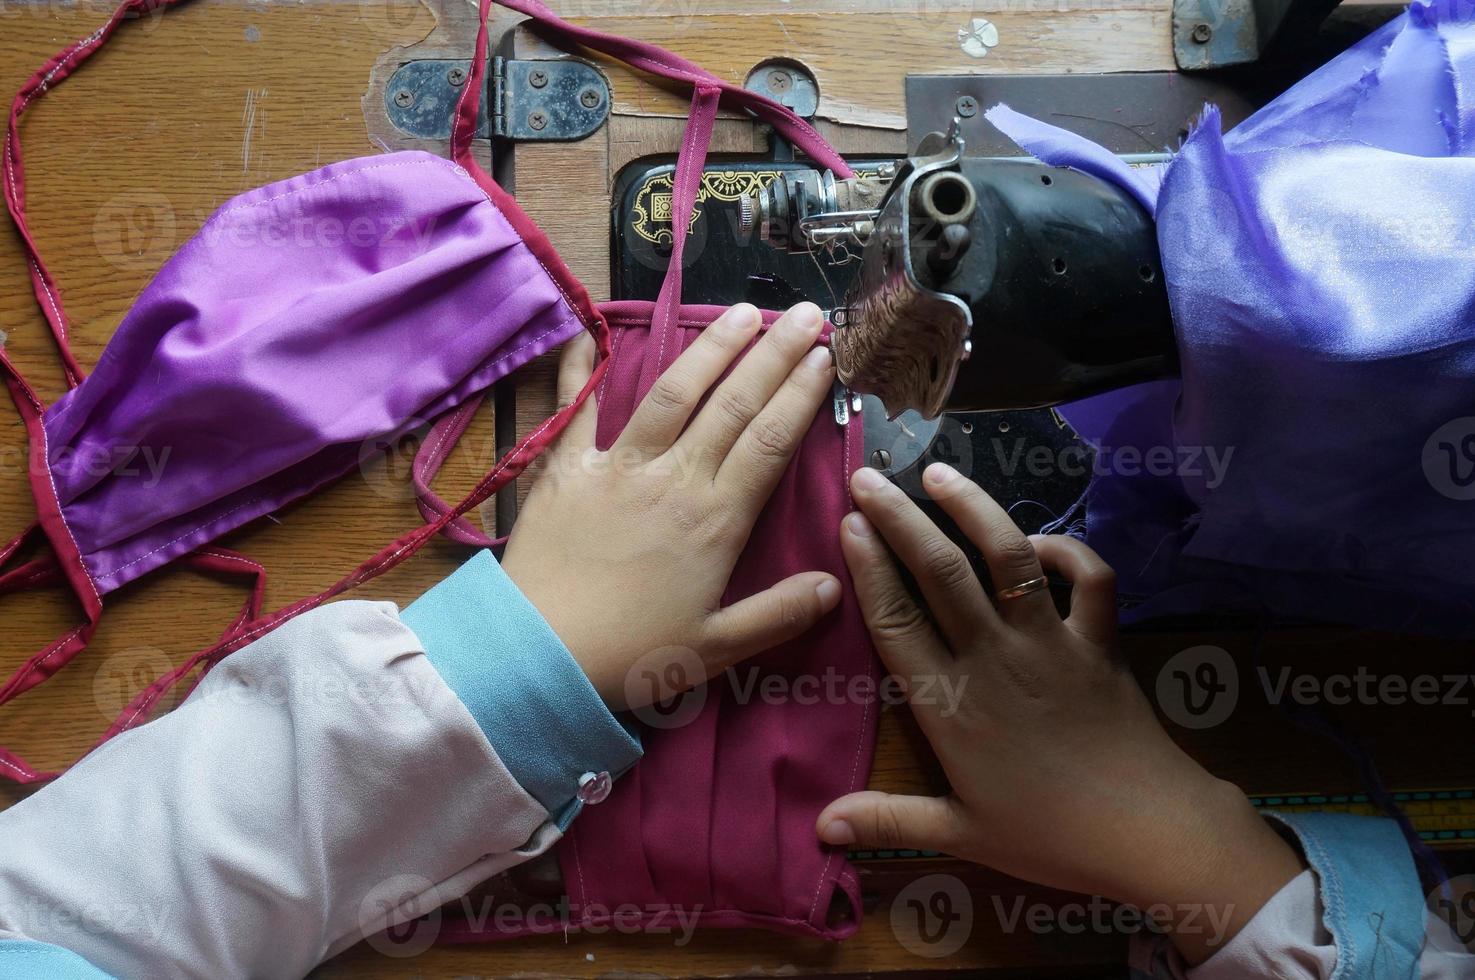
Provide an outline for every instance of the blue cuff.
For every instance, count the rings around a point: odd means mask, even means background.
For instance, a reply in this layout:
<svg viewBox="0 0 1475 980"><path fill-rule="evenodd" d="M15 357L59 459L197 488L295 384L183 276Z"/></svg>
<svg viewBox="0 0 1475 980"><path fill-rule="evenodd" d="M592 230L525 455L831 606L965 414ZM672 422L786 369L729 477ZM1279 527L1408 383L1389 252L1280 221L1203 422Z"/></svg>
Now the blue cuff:
<svg viewBox="0 0 1475 980"><path fill-rule="evenodd" d="M112 980L111 977L71 950L49 944L27 940L0 940L0 980L31 980L42 977L52 980Z"/></svg>
<svg viewBox="0 0 1475 980"><path fill-rule="evenodd" d="M483 550L405 609L400 618L419 638L429 661L470 711L493 748L518 783L549 812L563 830L583 806L577 795L582 778L603 773L614 779L632 766L642 754L639 742L609 711L573 657L541 615L508 578L490 552Z"/></svg>
<svg viewBox="0 0 1475 980"><path fill-rule="evenodd" d="M1425 897L1409 846L1398 824L1394 820L1339 813L1288 813L1261 811L1295 834L1318 880L1323 909L1323 922L1337 946L1337 961L1331 980L1404 980L1418 975L1426 931Z"/></svg>

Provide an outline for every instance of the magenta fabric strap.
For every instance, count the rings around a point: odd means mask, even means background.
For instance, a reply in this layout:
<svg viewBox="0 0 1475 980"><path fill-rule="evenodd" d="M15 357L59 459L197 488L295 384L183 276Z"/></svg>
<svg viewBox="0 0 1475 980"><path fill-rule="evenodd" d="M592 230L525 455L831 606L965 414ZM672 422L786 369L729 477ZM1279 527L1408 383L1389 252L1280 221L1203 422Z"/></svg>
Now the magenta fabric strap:
<svg viewBox="0 0 1475 980"><path fill-rule="evenodd" d="M672 203L672 250L668 262L668 269L655 305L651 328L656 345L655 356L646 358L642 371L640 389L643 396L680 352L676 341L677 315L681 305L685 250L700 188L705 160L715 123L721 92L720 88L708 82L699 82L694 92L689 118L673 176Z"/></svg>
<svg viewBox="0 0 1475 980"><path fill-rule="evenodd" d="M659 46L574 25L558 17L536 0L502 0L503 5L528 16L557 38L570 40L615 58L635 68L694 87L691 110L678 159L673 204L673 229L686 227L691 218L718 109L723 102L751 112L820 164L844 178L854 174L846 162L813 127L786 107L752 91L726 81L707 70ZM416 455L413 477L419 511L428 521L443 515L450 507L430 487L445 458L465 430L476 405L454 411L455 421L439 420ZM673 235L674 253L657 302L656 335L667 335L673 329L672 314L680 306L684 235ZM476 60L453 126L453 156L465 165L457 150L458 143L470 144L468 135L475 122L475 102L467 112L465 92L480 80L481 60ZM446 526L445 535L461 544L486 547L500 544L463 519ZM648 363L644 391L669 363L665 346L661 355Z"/></svg>
<svg viewBox="0 0 1475 980"><path fill-rule="evenodd" d="M68 323L61 301L59 287L43 261L26 220L24 170L19 133L20 119L35 99L62 81L95 54L123 21L133 15L174 5L182 0L126 0L98 30L64 49L44 64L31 76L14 97L8 119L3 165L3 191L8 210L22 241L37 302L52 332L69 387L75 387L85 375L70 349L68 342Z"/></svg>
<svg viewBox="0 0 1475 980"><path fill-rule="evenodd" d="M484 399L478 397L443 416L432 425L415 456L412 466L412 482L421 514L428 521L434 521L452 508L431 490L431 483L471 422ZM489 548L498 547L506 540L491 538L466 519L458 518L448 523L442 533L449 539L468 546Z"/></svg>
<svg viewBox="0 0 1475 980"><path fill-rule="evenodd" d="M783 105L726 80L699 66L659 46L578 26L562 20L537 0L499 0L504 6L525 14L546 27L556 36L569 38L591 49L603 52L635 68L693 86L712 85L720 90L723 100L734 107L746 109L774 128L822 167L833 170L837 177L850 177L854 174L844 160L814 128Z"/></svg>

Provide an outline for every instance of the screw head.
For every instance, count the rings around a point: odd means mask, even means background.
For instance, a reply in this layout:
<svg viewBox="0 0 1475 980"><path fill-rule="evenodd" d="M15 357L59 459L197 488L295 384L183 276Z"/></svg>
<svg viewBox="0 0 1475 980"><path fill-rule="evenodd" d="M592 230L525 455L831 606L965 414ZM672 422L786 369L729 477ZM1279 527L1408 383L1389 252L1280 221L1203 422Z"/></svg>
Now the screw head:
<svg viewBox="0 0 1475 980"><path fill-rule="evenodd" d="M877 449L871 455L871 467L878 469L886 469L890 467L892 460L890 452L885 449Z"/></svg>
<svg viewBox="0 0 1475 980"><path fill-rule="evenodd" d="M1206 44L1211 40L1213 32L1212 27L1206 23L1201 23L1194 26L1192 30L1191 37L1194 43L1201 44Z"/></svg>
<svg viewBox="0 0 1475 980"><path fill-rule="evenodd" d="M547 126L548 119L545 113L541 111L535 111L528 116L528 125L534 130L542 130Z"/></svg>
<svg viewBox="0 0 1475 980"><path fill-rule="evenodd" d="M787 92L793 83L793 77L788 71L781 69L773 69L768 72L767 83L771 91L778 93Z"/></svg>
<svg viewBox="0 0 1475 980"><path fill-rule="evenodd" d="M529 76L529 84L535 88L542 88L546 86L548 82L548 76L546 71L541 69L534 69Z"/></svg>
<svg viewBox="0 0 1475 980"><path fill-rule="evenodd" d="M579 93L580 104L586 108L594 108L600 103L600 95L594 88L586 88Z"/></svg>
<svg viewBox="0 0 1475 980"><path fill-rule="evenodd" d="M395 92L394 99L396 105L403 108L411 106L415 100L414 95L410 90L402 89Z"/></svg>
<svg viewBox="0 0 1475 980"><path fill-rule="evenodd" d="M465 83L467 75L466 71L459 67L454 67L449 70L447 74L447 80L450 85L454 87L458 87Z"/></svg>
<svg viewBox="0 0 1475 980"><path fill-rule="evenodd" d="M979 108L977 100L971 96L962 96L957 101L955 107L957 115L964 118L970 118L976 115Z"/></svg>

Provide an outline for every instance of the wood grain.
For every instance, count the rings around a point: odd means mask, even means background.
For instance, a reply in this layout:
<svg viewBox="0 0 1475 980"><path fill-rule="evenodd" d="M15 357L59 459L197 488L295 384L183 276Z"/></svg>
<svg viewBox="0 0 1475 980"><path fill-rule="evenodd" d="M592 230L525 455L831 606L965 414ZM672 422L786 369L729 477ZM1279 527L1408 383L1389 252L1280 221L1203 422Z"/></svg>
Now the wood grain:
<svg viewBox="0 0 1475 980"><path fill-rule="evenodd" d="M77 356L91 365L150 274L229 196L334 160L406 146L382 116L383 83L394 66L408 57L466 56L472 10L455 0L432 8L410 0L365 0L359 3L204 0L126 27L92 64L39 104L25 123L31 221L71 312ZM793 57L815 72L822 94L820 124L843 151L901 152L901 79L907 72L1148 70L1171 67L1167 0L1001 3L964 0L719 0L563 0L553 6L582 23L660 42L736 81L767 56ZM874 911L855 940L835 945L743 933L703 932L682 946L669 936L567 936L487 946L439 947L406 961L361 946L319 969L319 976L843 974L998 970L1000 976L1088 976L1120 960L1123 936L1039 934L1005 928L985 896L1057 903L1071 900L974 869L906 863L867 865L862 880ZM219 635L242 598L232 584L168 568L112 596L94 646L52 681L0 710L0 741L42 766L60 766L84 751L134 689ZM685 98L601 59L616 93L611 125L583 143L520 147L514 165L519 197L597 297L608 293L608 191L620 168L639 157L673 152ZM225 539L269 568L268 605L274 607L324 587L418 519L407 488L406 455L369 460L359 473ZM1249 686L1254 663L1323 672L1416 663L1425 672L1464 670L1464 650L1444 643L1337 631L1283 631L1264 637L1241 633L1147 634L1128 641L1128 656L1150 692L1165 659L1192 643L1218 642L1244 663ZM1228 723L1203 733L1170 728L1190 752L1221 774L1259 791L1357 790L1358 773L1338 749L1298 729L1250 686L1251 697ZM1390 785L1424 787L1475 784L1475 761L1446 747L1470 744L1469 708L1403 709L1354 705L1333 714L1372 751ZM956 955L934 960L908 953L889 924L890 903L898 888L922 871L939 869L966 878L978 898L972 935ZM0 2L0 91L10 91L65 42L94 30L110 4ZM13 236L0 234L0 321L10 352L49 400L64 390ZM946 784L905 710L884 711L871 784L896 791L941 792ZM77 619L74 603L52 592L0 599L0 669L9 670ZM32 520L22 428L10 413L0 413L0 537L7 538ZM405 603L465 559L466 550L437 541L367 591ZM483 417L452 456L438 485L447 498L467 490L495 456L489 417ZM546 358L519 378L519 417L524 429L552 405L552 370ZM998 24L1002 43L981 61L961 53L956 29L972 15ZM761 151L764 135L741 119L719 123L717 151ZM543 40L521 30L510 44L522 56L550 54ZM6 785L0 805L24 795ZM499 11L502 28L518 19Z"/></svg>

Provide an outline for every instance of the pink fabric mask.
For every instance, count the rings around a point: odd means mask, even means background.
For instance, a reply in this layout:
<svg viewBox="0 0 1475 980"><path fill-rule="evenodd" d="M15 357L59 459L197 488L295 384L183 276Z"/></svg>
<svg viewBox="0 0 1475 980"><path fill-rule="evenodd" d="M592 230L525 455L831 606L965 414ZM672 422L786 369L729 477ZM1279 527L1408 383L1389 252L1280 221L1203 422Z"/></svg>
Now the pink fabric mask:
<svg viewBox="0 0 1475 980"><path fill-rule="evenodd" d="M879 706L875 689L882 674L848 579L839 544L839 522L852 508L847 485L864 452L860 417L838 424L832 405L824 404L755 528L728 585L725 601L739 601L800 570L828 570L847 584L841 608L804 636L773 650L700 688L700 709L678 703L669 719L643 732L645 757L601 805L586 808L557 849L574 928L608 928L637 918L642 927L669 928L675 912L706 927L760 928L834 940L853 934L862 918L858 881L841 848L821 846L814 830L819 813L833 798L864 787L870 772ZM609 373L599 390L599 444L611 444L657 377L720 311L716 306L680 306L683 236L678 236L658 301L600 304L615 333ZM699 83L673 185L672 228L689 228L717 106L716 92ZM493 926L442 925L446 942L504 937ZM521 932L556 931L563 922L525 922ZM787 692L774 699L753 693L769 689Z"/></svg>
<svg viewBox="0 0 1475 980"><path fill-rule="evenodd" d="M848 479L863 460L863 436L858 420L840 426L829 403L824 404L754 530L728 585L723 603L736 602L802 570L827 570L846 583L841 607L805 635L738 666L672 705L665 718L644 710L643 761L618 781L606 802L586 808L557 847L572 928L648 927L669 929L677 916L705 927L758 928L834 940L854 934L862 918L859 883L842 849L821 846L814 830L821 810L836 797L865 787L871 766L879 708L875 688L883 676L854 596L839 545L839 522L852 508ZM653 364L679 354L722 309L684 305L663 329L655 303L603 303L614 333L614 356L599 398L599 443L611 445L648 388ZM488 939L488 932L465 926L442 927L448 941Z"/></svg>

